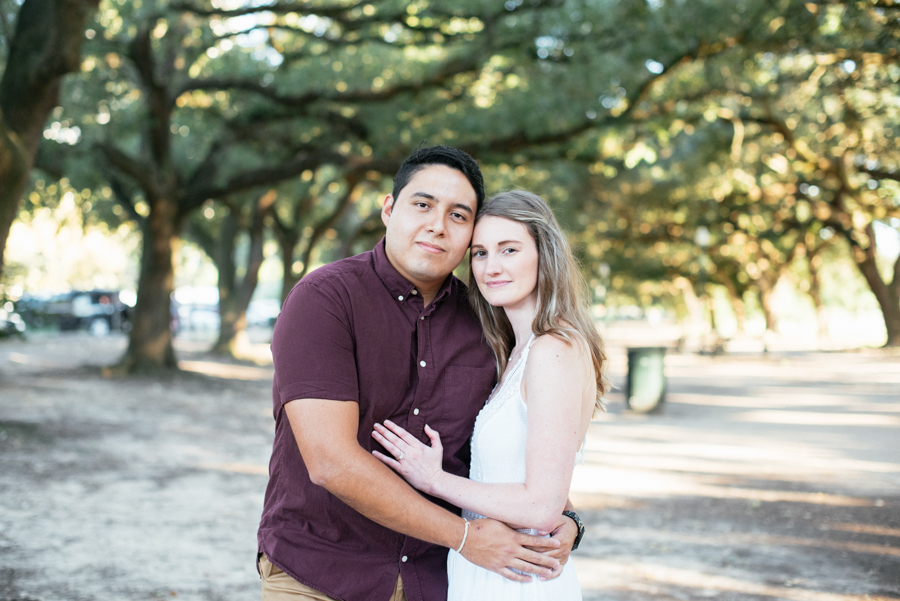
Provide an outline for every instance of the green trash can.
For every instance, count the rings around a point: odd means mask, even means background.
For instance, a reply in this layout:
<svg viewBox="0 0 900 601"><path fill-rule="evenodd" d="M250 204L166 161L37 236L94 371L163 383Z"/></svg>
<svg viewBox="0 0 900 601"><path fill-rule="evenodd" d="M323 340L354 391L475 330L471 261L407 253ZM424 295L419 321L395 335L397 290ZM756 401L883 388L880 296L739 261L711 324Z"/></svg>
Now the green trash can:
<svg viewBox="0 0 900 601"><path fill-rule="evenodd" d="M645 413L658 412L665 398L666 382L664 367L664 359L667 347L640 347L627 349L628 369L626 388L625 393L626 407L633 411Z"/></svg>

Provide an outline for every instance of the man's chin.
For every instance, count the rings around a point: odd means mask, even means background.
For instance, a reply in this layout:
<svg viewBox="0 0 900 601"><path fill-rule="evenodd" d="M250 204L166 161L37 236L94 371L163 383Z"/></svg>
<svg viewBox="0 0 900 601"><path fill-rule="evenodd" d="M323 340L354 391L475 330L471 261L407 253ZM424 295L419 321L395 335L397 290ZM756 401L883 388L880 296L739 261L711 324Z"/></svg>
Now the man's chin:
<svg viewBox="0 0 900 601"><path fill-rule="evenodd" d="M431 282L443 281L449 275L450 275L455 267L443 262L437 265L433 264L428 264L423 262L423 264L418 265L419 269L416 270L415 277L421 281L433 281Z"/></svg>

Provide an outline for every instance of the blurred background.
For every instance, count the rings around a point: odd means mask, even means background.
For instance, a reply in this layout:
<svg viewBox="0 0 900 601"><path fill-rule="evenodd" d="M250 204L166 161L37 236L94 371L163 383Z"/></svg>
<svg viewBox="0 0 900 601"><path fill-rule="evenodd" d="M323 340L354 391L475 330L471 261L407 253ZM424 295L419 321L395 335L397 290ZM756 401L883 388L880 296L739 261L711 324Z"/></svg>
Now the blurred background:
<svg viewBox="0 0 900 601"><path fill-rule="evenodd" d="M900 598L900 107L900 4L888 0L0 0L0 361L0 601L180 598L201 601L259 598L255 540L273 434L269 340L284 297L294 284L318 266L372 248L384 233L379 211L398 165L420 144L460 146L481 163L488 193L523 187L547 198L580 259L594 313L608 344L613 390L608 411L594 417L570 493L589 531L574 559L587 601L707 600L880 601Z"/></svg>
<svg viewBox="0 0 900 601"><path fill-rule="evenodd" d="M0 0L0 206L0 243L5 245L0 283L7 333L83 328L99 336L118 329L129 334L128 350L116 361L123 372L175 366L171 335L204 330L214 353L239 354L248 327L269 325L289 288L316 266L371 248L384 231L377 211L398 165L418 144L449 144L471 152L484 169L488 193L520 186L546 197L578 252L599 319L611 338L643 336L686 350L709 352L900 345L900 83L898 7L893 1L572 0L316 2Z"/></svg>

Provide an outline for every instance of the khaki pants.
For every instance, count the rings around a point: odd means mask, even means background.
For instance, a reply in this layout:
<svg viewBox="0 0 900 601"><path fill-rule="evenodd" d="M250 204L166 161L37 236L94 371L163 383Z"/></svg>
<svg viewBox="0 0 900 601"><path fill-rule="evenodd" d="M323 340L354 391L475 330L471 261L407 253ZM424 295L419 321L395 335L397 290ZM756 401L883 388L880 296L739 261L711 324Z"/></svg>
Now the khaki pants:
<svg viewBox="0 0 900 601"><path fill-rule="evenodd" d="M259 569L262 580L262 601L335 601L335 599L321 592L299 583L270 562L263 553L259 559ZM407 601L399 575L392 595L388 601Z"/></svg>

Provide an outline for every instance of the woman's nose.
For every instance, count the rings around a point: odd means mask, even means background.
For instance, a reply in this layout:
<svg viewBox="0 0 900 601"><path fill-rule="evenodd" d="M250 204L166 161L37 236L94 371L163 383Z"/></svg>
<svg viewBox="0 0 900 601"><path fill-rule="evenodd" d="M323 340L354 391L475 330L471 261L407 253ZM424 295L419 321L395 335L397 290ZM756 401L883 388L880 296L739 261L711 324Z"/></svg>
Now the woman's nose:
<svg viewBox="0 0 900 601"><path fill-rule="evenodd" d="M502 268L499 261L495 255L488 255L486 260L485 269L486 273L493 275L501 272Z"/></svg>

